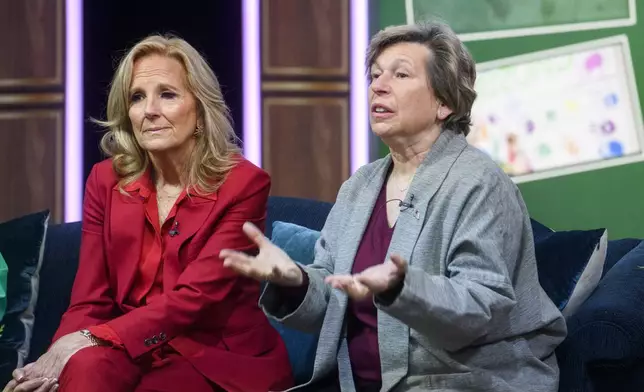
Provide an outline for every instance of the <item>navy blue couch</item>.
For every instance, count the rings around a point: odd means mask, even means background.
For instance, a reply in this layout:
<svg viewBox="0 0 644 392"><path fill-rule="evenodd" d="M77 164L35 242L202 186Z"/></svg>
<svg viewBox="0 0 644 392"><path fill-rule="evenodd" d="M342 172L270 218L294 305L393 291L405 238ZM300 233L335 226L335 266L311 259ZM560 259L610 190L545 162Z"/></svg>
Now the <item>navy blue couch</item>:
<svg viewBox="0 0 644 392"><path fill-rule="evenodd" d="M593 392L644 391L644 246L639 239L610 241L604 275L597 289L568 322L569 335L557 351L561 372L560 392ZM29 361L33 361L45 351L69 302L70 293L77 267L80 242L80 222L50 226L47 235L36 313L35 324L31 344ZM266 233L270 239L273 221L281 221L294 223L316 230L321 230L332 204L309 200L289 198L270 197Z"/></svg>

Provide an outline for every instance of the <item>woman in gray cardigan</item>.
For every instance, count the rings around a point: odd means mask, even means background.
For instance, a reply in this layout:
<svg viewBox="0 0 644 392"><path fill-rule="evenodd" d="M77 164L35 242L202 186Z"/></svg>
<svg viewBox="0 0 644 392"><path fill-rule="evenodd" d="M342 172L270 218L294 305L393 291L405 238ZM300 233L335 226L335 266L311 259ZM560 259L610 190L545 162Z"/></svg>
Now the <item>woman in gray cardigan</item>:
<svg viewBox="0 0 644 392"><path fill-rule="evenodd" d="M243 230L259 245L260 253L254 257L227 250L221 253L225 265L243 274L269 283L259 302L268 315L291 327L320 334L311 382L293 389L312 391L424 391L555 392L558 387L558 369L554 350L567 334L563 317L539 285L529 216L518 189L494 162L467 143L476 74L473 58L450 28L438 23L390 27L374 35L366 57L370 75L370 119L373 132L390 147L390 155L363 167L343 184L316 247L315 261L310 267L297 264L248 223Z"/></svg>

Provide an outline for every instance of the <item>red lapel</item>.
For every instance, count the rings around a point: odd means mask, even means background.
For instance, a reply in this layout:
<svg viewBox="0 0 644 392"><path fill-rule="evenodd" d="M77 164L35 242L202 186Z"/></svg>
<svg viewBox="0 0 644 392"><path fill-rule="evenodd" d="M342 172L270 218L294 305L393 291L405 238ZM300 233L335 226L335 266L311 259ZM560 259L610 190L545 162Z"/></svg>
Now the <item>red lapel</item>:
<svg viewBox="0 0 644 392"><path fill-rule="evenodd" d="M113 270L118 271L116 295L116 301L120 304L124 303L125 299L131 288L140 259L145 225L145 197L134 191L130 191L126 196L117 189L113 189L110 222L110 243L108 259L113 265Z"/></svg>
<svg viewBox="0 0 644 392"><path fill-rule="evenodd" d="M216 204L216 194L203 196L192 195L185 198L179 206L175 218L177 233L174 237L166 237L164 253L164 268L163 273L164 291L172 290L178 278L182 271L182 266L179 260L179 251L184 244L188 241L207 223L213 223L215 220L209 218Z"/></svg>

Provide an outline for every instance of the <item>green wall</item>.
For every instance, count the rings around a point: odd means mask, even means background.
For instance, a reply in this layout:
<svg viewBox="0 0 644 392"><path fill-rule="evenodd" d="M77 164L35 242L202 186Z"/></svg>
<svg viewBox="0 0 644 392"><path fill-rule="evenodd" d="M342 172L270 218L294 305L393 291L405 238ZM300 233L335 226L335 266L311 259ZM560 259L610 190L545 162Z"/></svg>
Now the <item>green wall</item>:
<svg viewBox="0 0 644 392"><path fill-rule="evenodd" d="M602 227L607 228L611 239L630 237L644 238L644 163L635 163L589 172L519 184L520 189L533 218L556 230L589 229ZM632 27L604 29L595 31L586 31L470 42L465 43L477 62L481 62L619 34L628 34L634 69L641 103L644 103L644 21L644 0L636 0L638 24ZM389 25L405 23L404 0L373 0L375 4L376 19L379 29ZM389 152L382 145L379 153L383 155Z"/></svg>

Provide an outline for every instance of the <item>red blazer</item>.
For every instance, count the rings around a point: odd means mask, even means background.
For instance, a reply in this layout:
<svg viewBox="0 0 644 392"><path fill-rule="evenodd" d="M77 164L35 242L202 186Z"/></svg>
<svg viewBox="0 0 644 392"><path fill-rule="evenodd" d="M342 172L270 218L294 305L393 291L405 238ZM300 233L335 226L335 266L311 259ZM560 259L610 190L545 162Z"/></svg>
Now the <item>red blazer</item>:
<svg viewBox="0 0 644 392"><path fill-rule="evenodd" d="M64 315L54 340L81 329L105 323L116 332L129 355L135 360L167 343L188 360L206 377L227 390L244 392L282 390L292 386L291 370L285 345L257 304L261 284L224 268L218 252L226 248L256 253L256 247L242 232L243 222L251 221L263 230L271 178L266 173L241 157L239 162L216 193L205 198L194 195L185 199L174 220L179 223L177 236L165 238L163 273L164 294L148 305L136 308L125 303L139 262L145 223L144 206L141 198L122 194L117 188L118 179L109 159L94 166L86 184L84 204L79 268L75 279L70 306Z"/></svg>

